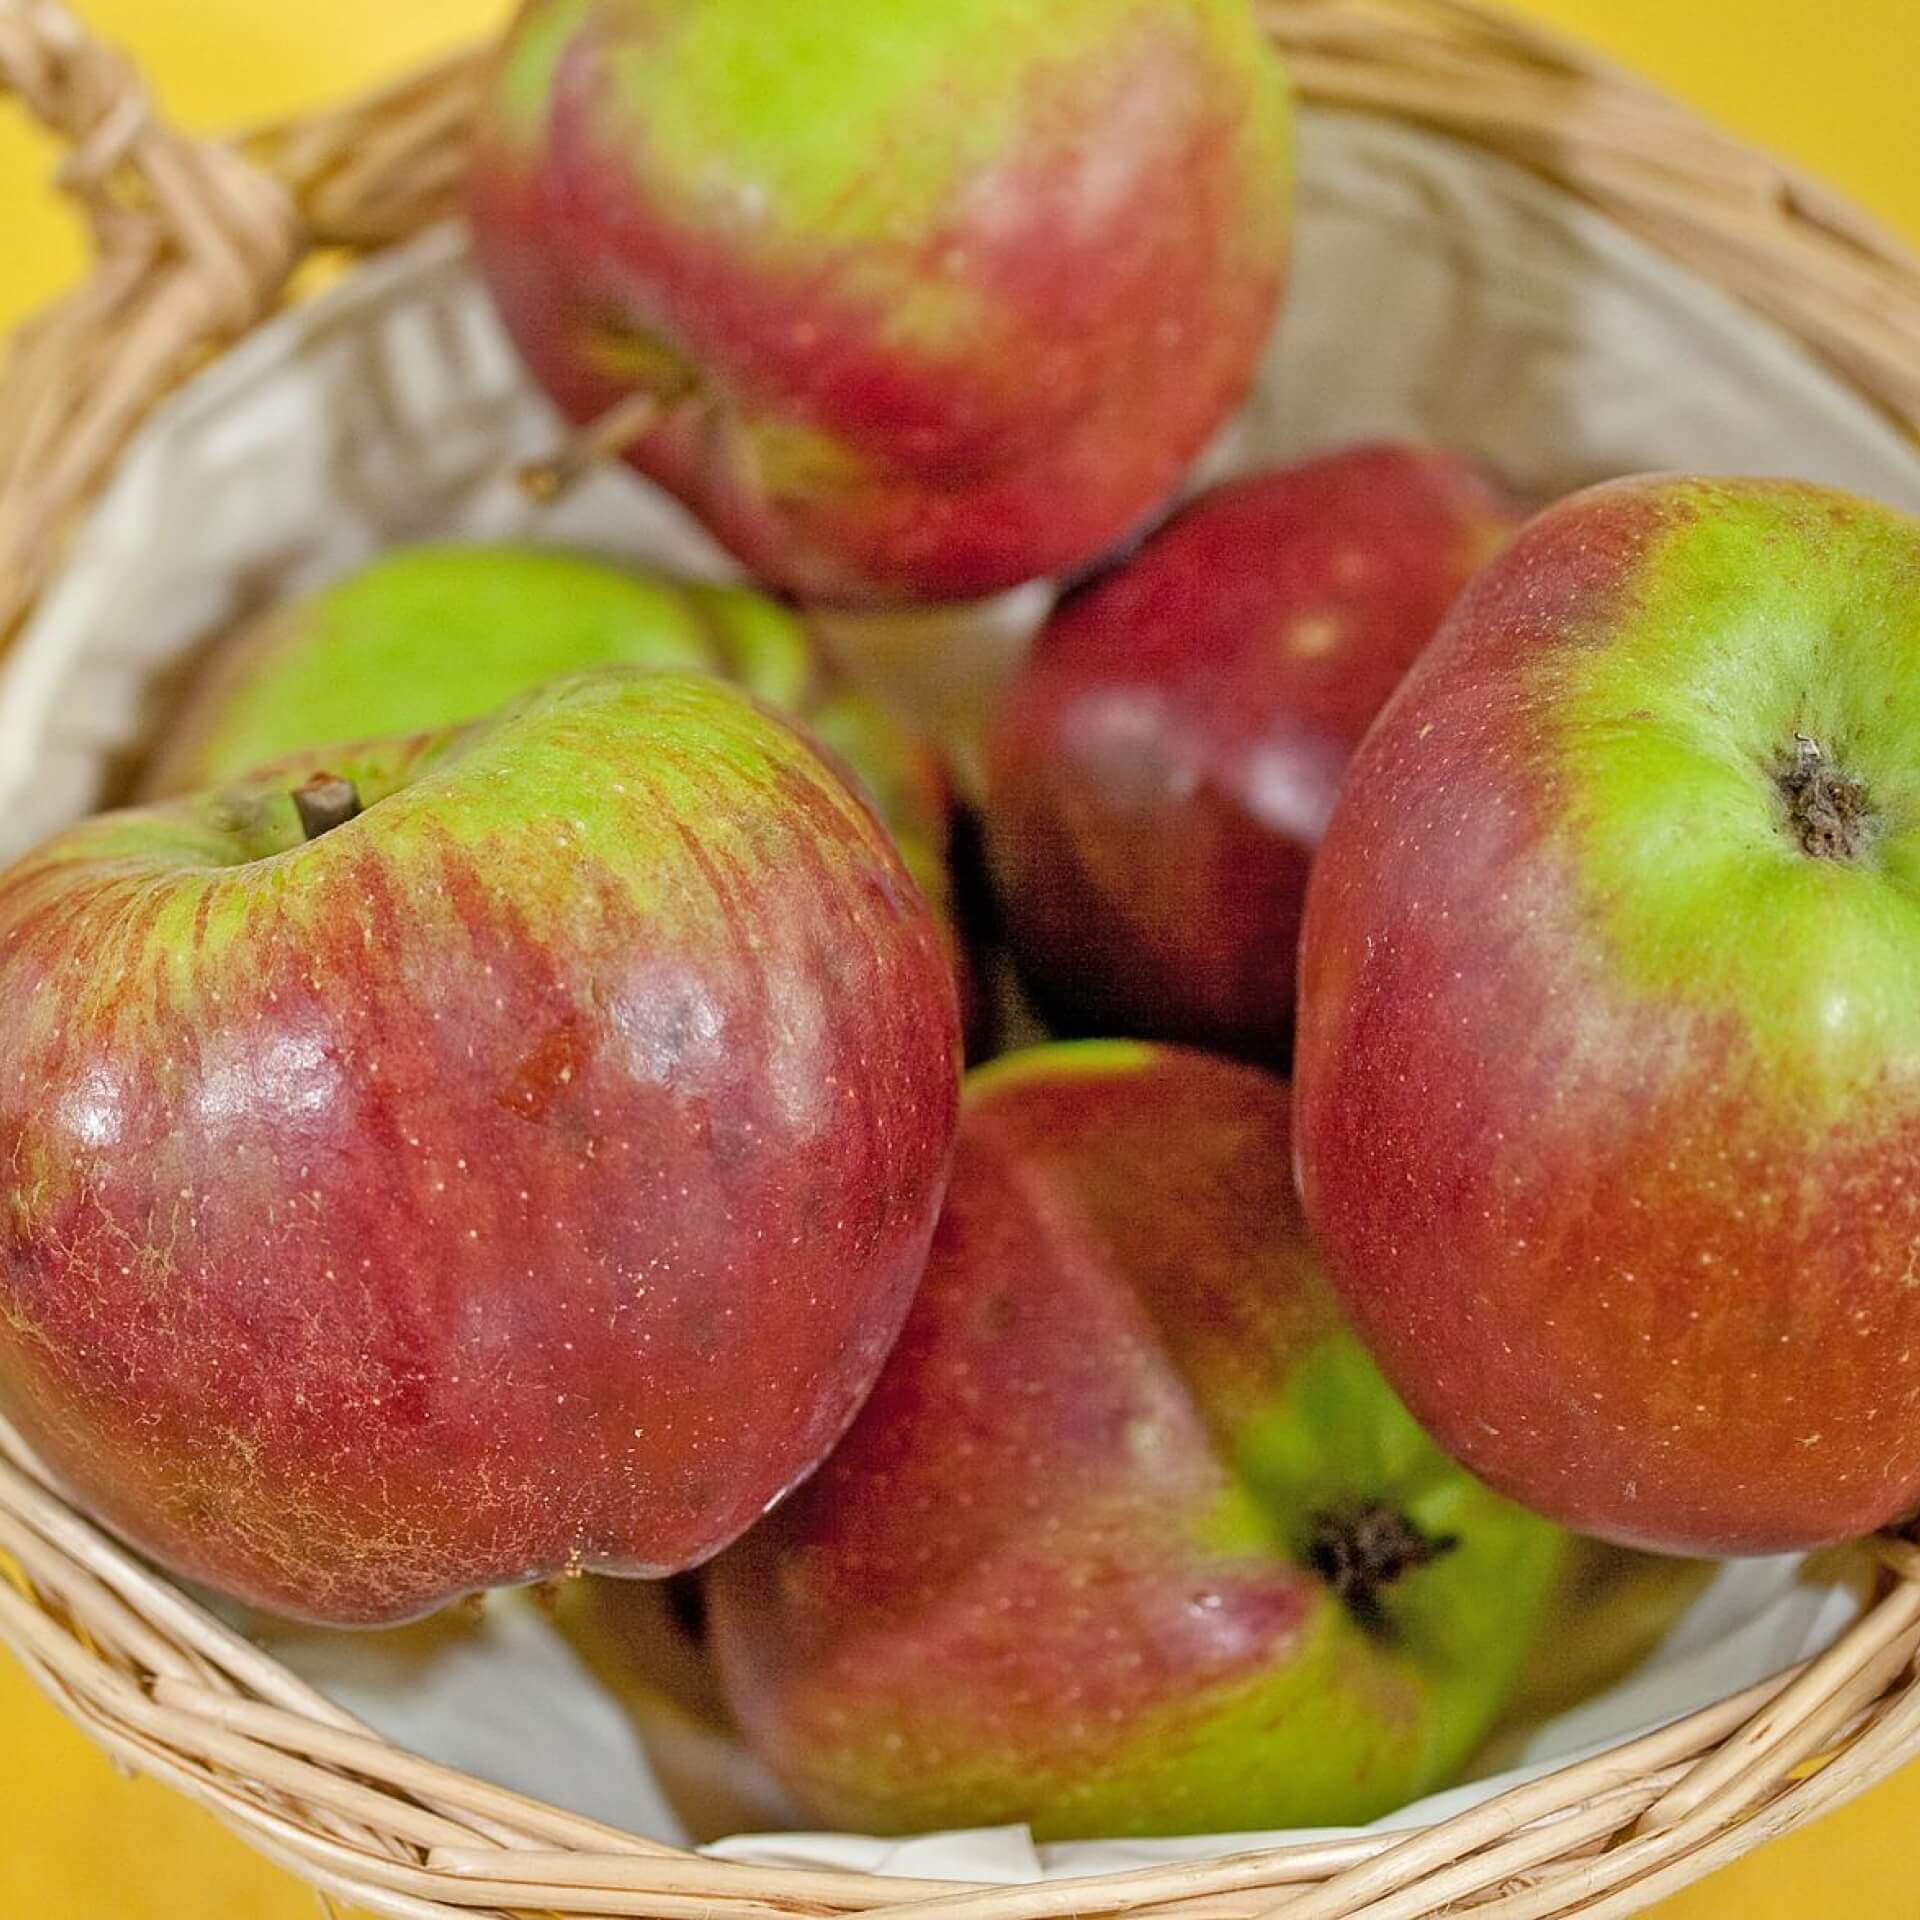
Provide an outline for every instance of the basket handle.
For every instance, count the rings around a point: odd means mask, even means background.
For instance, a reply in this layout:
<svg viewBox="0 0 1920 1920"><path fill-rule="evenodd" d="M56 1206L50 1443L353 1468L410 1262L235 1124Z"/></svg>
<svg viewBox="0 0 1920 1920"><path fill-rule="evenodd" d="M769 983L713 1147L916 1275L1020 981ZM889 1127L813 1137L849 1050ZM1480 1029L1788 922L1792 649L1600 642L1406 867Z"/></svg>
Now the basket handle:
<svg viewBox="0 0 1920 1920"><path fill-rule="evenodd" d="M154 114L145 84L127 58L94 37L58 0L0 0L0 84L70 148L56 183L82 207L104 258L165 250L191 272L209 328L234 337L253 324L278 296L299 245L296 216L287 192L226 146L182 135Z"/></svg>
<svg viewBox="0 0 1920 1920"><path fill-rule="evenodd" d="M0 95L10 94L69 148L56 178L88 222L100 263L91 279L17 335L0 403L0 635L26 611L47 574L57 533L89 497L108 461L160 398L205 355L244 335L274 308L308 244L300 216L287 189L227 144L185 136L156 115L141 77L126 58L94 37L58 0L0 0Z"/></svg>

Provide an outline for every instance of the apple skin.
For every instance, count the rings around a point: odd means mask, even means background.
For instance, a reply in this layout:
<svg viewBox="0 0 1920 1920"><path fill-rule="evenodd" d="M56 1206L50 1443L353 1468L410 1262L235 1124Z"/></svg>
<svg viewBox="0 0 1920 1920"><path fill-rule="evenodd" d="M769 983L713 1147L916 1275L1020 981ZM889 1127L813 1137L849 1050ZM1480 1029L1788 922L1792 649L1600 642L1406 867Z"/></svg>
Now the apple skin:
<svg viewBox="0 0 1920 1920"><path fill-rule="evenodd" d="M609 665L719 674L780 709L798 712L815 696L821 668L803 624L786 609L752 592L628 570L569 552L499 545L430 544L392 549L327 586L276 605L222 642L189 687L144 773L140 792L148 799L202 792L318 743L385 738L455 726L486 716L548 680Z"/></svg>
<svg viewBox="0 0 1920 1920"><path fill-rule="evenodd" d="M349 1626L405 1620L463 1593L579 1567L656 1576L716 1552L818 1462L869 1389L917 1284L946 1178L958 1098L954 993L934 920L870 813L799 733L717 680L616 671L561 681L470 730L307 757L223 794L86 821L0 876L0 1134L12 1171L0 1260L0 1407L91 1511L167 1567L262 1608ZM289 790L318 767L356 782L366 811L303 845Z"/></svg>
<svg viewBox="0 0 1920 1920"><path fill-rule="evenodd" d="M1297 948L1310 866L1352 752L1474 572L1512 536L1518 514L1469 461L1450 452L1372 443L1227 484L1192 502L1124 564L1063 602L1000 703L991 728L986 822L997 888L1023 974L1055 1030L1168 1038L1269 1060L1283 1059L1293 1022Z"/></svg>
<svg viewBox="0 0 1920 1920"><path fill-rule="evenodd" d="M399 736L472 722L552 678L614 664L719 674L792 716L841 759L894 838L909 869L948 929L969 1036L984 1049L990 1024L961 918L952 864L958 803L949 768L937 746L838 675L800 616L753 591L627 570L565 552L487 545L427 545L393 550L330 586L275 607L221 646L182 702L139 785L141 798L164 798L211 789L319 742Z"/></svg>
<svg viewBox="0 0 1920 1920"><path fill-rule="evenodd" d="M1089 563L1150 517L1250 386L1284 287L1291 232L1292 124L1283 72L1242 0L847 0L811 8L757 0L533 0L509 35L477 146L469 200L480 265L525 361L567 414L591 422L636 393L655 397L659 416L628 450L633 465L680 497L757 577L820 605L971 599Z"/></svg>
<svg viewBox="0 0 1920 1920"><path fill-rule="evenodd" d="M1630 1545L1717 1556L1811 1548L1900 1520L1920 1503L1920 750L1920 523L1868 502L1789 483L1648 478L1591 490L1539 518L1471 589L1356 758L1314 873L1307 918L1297 1059L1298 1147L1306 1210L1354 1321L1416 1416L1476 1473L1565 1524ZM1812 854L1783 784L1799 735L1819 744L1870 815L1857 857Z"/></svg>
<svg viewBox="0 0 1920 1920"><path fill-rule="evenodd" d="M1394 1399L1346 1326L1306 1239L1291 1185L1288 1089L1284 1081L1208 1055L1122 1042L1083 1042L1010 1056L970 1080L950 1191L923 1286L871 1401L819 1475L708 1571L709 1628L730 1702L753 1747L818 1819L874 1832L1027 1822L1041 1838L1250 1829L1368 1819L1442 1782L1481 1740L1518 1675L1554 1582L1565 1536L1482 1488L1437 1450ZM1380 1592L1378 1623L1366 1627L1305 1560L1316 1519L1388 1502L1455 1549Z"/></svg>

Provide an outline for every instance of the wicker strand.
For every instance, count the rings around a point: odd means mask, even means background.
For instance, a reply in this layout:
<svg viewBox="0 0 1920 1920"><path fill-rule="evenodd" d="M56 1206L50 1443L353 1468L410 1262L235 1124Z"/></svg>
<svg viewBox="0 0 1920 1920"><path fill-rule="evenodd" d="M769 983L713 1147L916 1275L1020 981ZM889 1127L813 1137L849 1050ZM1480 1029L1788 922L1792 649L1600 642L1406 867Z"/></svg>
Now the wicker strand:
<svg viewBox="0 0 1920 1920"><path fill-rule="evenodd" d="M629 1920L1055 1920L1107 1914L1197 1920L1421 1920L1444 1907L1507 1920L1622 1917L1858 1792L1920 1750L1920 1546L1880 1542L1890 1587L1821 1658L1595 1758L1504 1793L1443 1824L1038 1885L984 1886L743 1865L663 1847L474 1780L396 1748L299 1680L72 1510L19 1435L0 1425L0 1636L39 1687L124 1767L162 1779L333 1898L405 1920L470 1920L475 1913L629 1916ZM0 642L29 612L58 567L61 547L152 410L196 368L268 317L313 249L361 255L407 239L455 211L487 63L465 55L343 109L227 142L184 138L159 120L132 66L88 35L57 0L0 0L0 84L69 148L56 180L89 225L99 262L86 283L15 338L0 390ZM1908 429L1920 426L1920 257L1832 193L1553 34L1460 0L1255 0L1311 102L1408 119L1529 167L1782 326Z"/></svg>
<svg viewBox="0 0 1920 1920"><path fill-rule="evenodd" d="M1595 1760L1527 1785L1427 1833L1373 1836L1052 1886L985 1889L715 1862L617 1835L404 1755L371 1735L261 1703L182 1678L165 1656L157 1673L112 1640L109 1621L92 1652L22 1597L0 1590L0 1632L50 1694L133 1764L163 1776L332 1889L390 1912L471 1912L476 1906L691 1920L695 1912L739 1920L855 1912L962 1920L1056 1920L1065 1913L1156 1913L1174 1920L1250 1920L1270 1912L1295 1920L1412 1920L1430 1893L1506 1888L1525 1871L1572 1870L1591 1858L1594 1844L1624 1831L1744 1729L1768 1726L1805 1698L1853 1718L1911 1663L1920 1640L1920 1589L1904 1582L1867 1618L1860 1637L1881 1656L1857 1663L1844 1650ZM142 1620L151 1590L170 1588L36 1488L27 1504L62 1537L88 1536L87 1560ZM45 1592L63 1615L79 1583L54 1564ZM1726 1827L1725 1806L1710 1802L1693 1815L1693 1825L1716 1839ZM0 1510L20 1502L25 1476L0 1478ZM514 1831L515 1846L481 1834L475 1814ZM211 1644L225 1645L228 1632L205 1620Z"/></svg>
<svg viewBox="0 0 1920 1920"><path fill-rule="evenodd" d="M71 148L56 181L79 206L92 231L102 270L19 339L0 406L0 638L11 632L56 564L60 542L157 400L219 346L240 338L272 310L306 245L291 200L282 187L219 143L186 139L156 119L138 75L122 57L90 37L57 0L0 0L0 93L10 92Z"/></svg>

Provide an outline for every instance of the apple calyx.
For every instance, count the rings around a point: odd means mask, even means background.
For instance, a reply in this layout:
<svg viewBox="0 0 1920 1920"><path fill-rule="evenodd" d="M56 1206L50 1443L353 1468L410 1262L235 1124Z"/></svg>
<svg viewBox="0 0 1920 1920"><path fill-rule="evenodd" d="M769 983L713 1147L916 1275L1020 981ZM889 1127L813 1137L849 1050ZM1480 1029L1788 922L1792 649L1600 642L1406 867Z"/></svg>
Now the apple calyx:
<svg viewBox="0 0 1920 1920"><path fill-rule="evenodd" d="M1386 1636L1391 1626L1381 1601L1384 1592L1405 1576L1444 1557L1460 1545L1457 1535L1432 1536L1422 1531L1404 1512L1381 1501L1321 1511L1313 1520L1305 1554L1309 1564L1347 1608L1356 1623L1369 1632Z"/></svg>
<svg viewBox="0 0 1920 1920"><path fill-rule="evenodd" d="M362 810L362 802L357 788L351 780L324 771L315 774L293 792L292 798L306 842L311 842L358 816Z"/></svg>
<svg viewBox="0 0 1920 1920"><path fill-rule="evenodd" d="M1807 856L1852 862L1863 857L1871 845L1877 823L1864 784L1838 768L1815 738L1797 732L1786 764L1776 776L1787 809L1788 823Z"/></svg>

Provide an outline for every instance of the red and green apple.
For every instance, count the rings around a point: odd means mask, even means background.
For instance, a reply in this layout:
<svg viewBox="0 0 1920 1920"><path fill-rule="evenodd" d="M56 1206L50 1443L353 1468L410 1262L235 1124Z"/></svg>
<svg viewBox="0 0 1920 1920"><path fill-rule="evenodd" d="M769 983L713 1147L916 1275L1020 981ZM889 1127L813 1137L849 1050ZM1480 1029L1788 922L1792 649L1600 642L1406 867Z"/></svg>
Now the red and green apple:
<svg viewBox="0 0 1920 1920"><path fill-rule="evenodd" d="M88 1508L168 1568L275 1612L348 1625L401 1620L471 1591L579 1567L664 1575L719 1550L818 1463L872 1383L918 1282L947 1175L958 1097L954 994L937 924L874 818L808 740L714 679L614 670L560 681L472 728L301 757L219 793L85 821L0 876L0 1137L10 1170L0 1254L0 1407Z"/></svg>
<svg viewBox="0 0 1920 1920"><path fill-rule="evenodd" d="M953 866L956 799L941 750L843 677L798 615L754 591L626 570L566 552L475 544L397 548L326 588L288 601L241 629L216 650L173 714L140 785L143 797L168 797L212 788L316 743L390 737L468 723L554 677L613 664L716 673L805 723L816 739L842 757L950 933L970 1035L984 1042L986 1020L960 915Z"/></svg>
<svg viewBox="0 0 1920 1920"><path fill-rule="evenodd" d="M1291 131L1285 79L1245 0L837 0L532 0L503 49L476 157L470 200L479 259L510 334L562 409L584 423L642 404L631 462L682 498L759 578L817 603L969 599L1092 562L1152 515L1250 386L1282 292L1291 236Z"/></svg>
<svg viewBox="0 0 1920 1920"><path fill-rule="evenodd" d="M1245 1829L1366 1820L1443 1782L1479 1744L1525 1664L1561 1560L1563 1535L1484 1488L1433 1445L1390 1392L1343 1320L1304 1231L1292 1185L1288 1085L1255 1069L1193 1052L1124 1042L1085 1042L1009 1056L968 1082L952 1184L921 1291L873 1397L819 1475L712 1567L707 1584L712 1641L732 1706L750 1742L817 1819L878 1832L1026 1821L1043 1838Z"/></svg>
<svg viewBox="0 0 1920 1920"><path fill-rule="evenodd" d="M1866 501L1791 483L1651 477L1592 490L1544 515L1471 588L1355 761L1314 873L1306 923L1298 1052L1298 1142L1307 1213L1355 1323L1412 1409L1445 1446L1497 1487L1572 1526L1632 1545L1716 1555L1794 1550L1862 1534L1920 1506L1920 522Z"/></svg>

